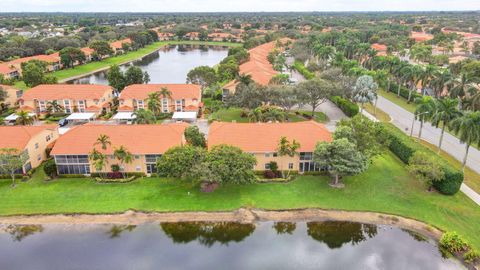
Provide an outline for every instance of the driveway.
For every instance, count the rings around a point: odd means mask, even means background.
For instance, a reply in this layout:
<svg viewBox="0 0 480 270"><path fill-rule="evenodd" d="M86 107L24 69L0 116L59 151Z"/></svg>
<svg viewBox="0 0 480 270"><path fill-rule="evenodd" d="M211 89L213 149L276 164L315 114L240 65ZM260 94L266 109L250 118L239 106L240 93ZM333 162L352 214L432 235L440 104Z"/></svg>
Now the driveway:
<svg viewBox="0 0 480 270"><path fill-rule="evenodd" d="M336 125L341 119L346 118L347 118L345 114L333 103L328 100L316 108L315 112L322 112L326 114L330 121L325 124L325 125L328 130L332 132L335 131ZM312 108L310 105L305 105L300 107L296 106L292 109L299 109L311 112Z"/></svg>
<svg viewBox="0 0 480 270"><path fill-rule="evenodd" d="M379 95L377 104L378 108L389 114L393 121L392 123L409 135L413 118L413 114L407 111L394 103ZM457 138L446 132L443 139L442 150L443 150L461 162L462 163L465 152L465 144L461 143ZM435 145L438 145L441 132L441 129L433 127L430 123L425 123L423 126L422 135L422 139L427 141ZM476 172L480 174L480 151L475 148L471 147L469 151L469 154L467 162L467 166ZM480 195L476 193L464 184L462 184L461 190L468 196L478 204L480 205ZM417 120L413 129L414 130L413 135L418 137L420 124Z"/></svg>

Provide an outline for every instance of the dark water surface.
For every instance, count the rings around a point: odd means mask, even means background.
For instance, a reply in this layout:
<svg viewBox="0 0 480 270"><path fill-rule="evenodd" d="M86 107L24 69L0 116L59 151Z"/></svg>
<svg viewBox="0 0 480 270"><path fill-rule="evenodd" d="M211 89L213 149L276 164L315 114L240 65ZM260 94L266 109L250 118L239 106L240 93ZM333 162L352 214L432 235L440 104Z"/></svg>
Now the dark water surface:
<svg viewBox="0 0 480 270"><path fill-rule="evenodd" d="M130 63L149 73L151 79L150 83L185 83L187 73L195 67L203 65L212 66L216 65L227 56L228 51L228 47L214 46L182 45L174 45L164 48L149 55L140 60ZM105 71L97 73L72 81L77 84L108 84ZM129 65L126 65L121 67L124 71Z"/></svg>
<svg viewBox="0 0 480 270"><path fill-rule="evenodd" d="M429 270L464 269L459 263L451 259L443 259L435 242L415 233L388 226L380 226L346 222L329 222L283 223L264 222L255 224L221 223L198 222L194 223L176 223L146 224L139 226L115 225L70 225L26 226L3 226L0 235L0 269L16 270L21 269L48 270L65 269L141 269L226 269L230 270L243 269L404 269L412 270L416 269Z"/></svg>

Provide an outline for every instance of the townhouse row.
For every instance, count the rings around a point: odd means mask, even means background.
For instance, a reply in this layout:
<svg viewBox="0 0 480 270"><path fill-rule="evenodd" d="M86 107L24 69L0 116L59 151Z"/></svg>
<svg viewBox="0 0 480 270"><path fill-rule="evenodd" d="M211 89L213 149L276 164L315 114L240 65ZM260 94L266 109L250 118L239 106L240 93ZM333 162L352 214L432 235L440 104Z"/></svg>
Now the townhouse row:
<svg viewBox="0 0 480 270"><path fill-rule="evenodd" d="M59 174L81 174L88 175L94 172L109 172L113 164L121 166L121 170L127 172L141 172L148 175L157 172L156 162L168 149L186 144L184 132L188 125L184 123L174 123L155 125L109 125L87 124L75 127L60 137L54 126L0 127L2 137L0 148L14 148L30 157L21 170L25 172L40 165L47 157L45 152L49 151L56 163ZM321 124L311 121L294 123L226 123L214 122L210 127L208 138L208 147L222 144L233 145L255 156L257 163L253 169L261 171L270 169L270 162L274 161L282 168L294 170L301 172L316 171L322 170L313 160L313 153L317 142L333 140L330 132ZM277 150L279 141L283 136L291 141L295 140L300 143L299 154L292 157L279 155ZM134 157L132 162L128 164L121 164L113 155L115 149L121 146L125 147ZM88 156L94 148L107 156L106 165L98 171ZM111 143L104 149L95 142L100 135L107 135Z"/></svg>

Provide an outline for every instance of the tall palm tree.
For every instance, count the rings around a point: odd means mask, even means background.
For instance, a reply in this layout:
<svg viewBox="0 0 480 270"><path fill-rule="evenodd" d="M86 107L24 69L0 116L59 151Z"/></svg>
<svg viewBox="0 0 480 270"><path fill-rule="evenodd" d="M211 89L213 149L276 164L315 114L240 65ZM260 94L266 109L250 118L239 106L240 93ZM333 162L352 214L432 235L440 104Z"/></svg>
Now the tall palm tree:
<svg viewBox="0 0 480 270"><path fill-rule="evenodd" d="M19 125L33 125L34 121L34 118L26 111L22 111L24 110L17 112L16 124Z"/></svg>
<svg viewBox="0 0 480 270"><path fill-rule="evenodd" d="M476 143L480 143L480 111L474 112L470 111L466 111L459 117L453 120L450 124L451 129L455 134L459 136L460 141L466 144L466 150L464 158L462 164L462 169L464 169L467 161L469 149L472 144Z"/></svg>
<svg viewBox="0 0 480 270"><path fill-rule="evenodd" d="M451 72L447 69L439 69L434 75L430 83L431 86L434 91L434 94L437 98L441 96L445 89L446 87L447 91L451 86L452 76Z"/></svg>
<svg viewBox="0 0 480 270"><path fill-rule="evenodd" d="M93 162L94 168L95 166L96 171L101 173L104 172L104 168L106 167L107 159L106 155L105 155L94 148L89 154L89 160Z"/></svg>
<svg viewBox="0 0 480 270"><path fill-rule="evenodd" d="M364 76L359 77L354 88L353 95L353 100L356 102L361 104L361 112L363 112L365 102L366 103L370 103L376 99L377 97L377 92L378 87L377 83L375 83L372 77L367 75L362 75Z"/></svg>
<svg viewBox="0 0 480 270"><path fill-rule="evenodd" d="M110 137L109 136L104 134L100 134L96 141L95 140L94 146L96 145L100 145L103 150L106 150L107 148L107 146L111 145Z"/></svg>
<svg viewBox="0 0 480 270"><path fill-rule="evenodd" d="M153 93L149 93L147 99L147 108L154 113L155 119L156 117L156 116L160 114L161 110L162 102L161 104L160 92L151 92Z"/></svg>
<svg viewBox="0 0 480 270"><path fill-rule="evenodd" d="M153 124L156 122L154 114L149 110L141 109L134 111L133 116L134 116L133 123L138 124Z"/></svg>
<svg viewBox="0 0 480 270"><path fill-rule="evenodd" d="M397 81L397 95L399 98L401 88L404 82L404 75L406 67L410 64L407 63L402 61L403 62L399 62L393 69L393 74L395 77Z"/></svg>
<svg viewBox="0 0 480 270"><path fill-rule="evenodd" d="M172 97L172 92L165 87L162 87L159 93L162 98L167 98L171 99Z"/></svg>
<svg viewBox="0 0 480 270"><path fill-rule="evenodd" d="M294 139L291 143L286 137L281 137L281 138L278 144L277 149L278 156L282 157L284 156L293 157L298 154L298 150L300 147L300 143L299 143L295 140ZM290 169L287 170L287 174L285 177L284 170L284 166L283 161L281 165L282 169L282 174L284 178L288 178L290 173Z"/></svg>
<svg viewBox="0 0 480 270"><path fill-rule="evenodd" d="M118 159L121 165L126 164L131 164L133 161L133 154L126 149L127 148L122 145L120 147L115 149L113 154L116 159ZM128 172L125 169L125 174L121 173L124 175L124 178Z"/></svg>
<svg viewBox="0 0 480 270"><path fill-rule="evenodd" d="M432 79L438 71L438 67L434 65L428 64L430 65L425 66L420 76L421 77L422 95L425 95L425 91L427 86L429 86Z"/></svg>
<svg viewBox="0 0 480 270"><path fill-rule="evenodd" d="M432 97L428 96L424 96L415 99L416 108L414 114L410 136L413 136L413 132L415 120L419 120L420 122L420 126L418 138L420 140L421 138L423 127L424 122L429 120L432 116L433 115L435 106L434 105L434 101Z"/></svg>
<svg viewBox="0 0 480 270"><path fill-rule="evenodd" d="M452 86L449 92L450 97L453 98L457 98L459 102L459 108L462 109L465 98L466 98L467 90L472 86L470 77L465 73L461 73L460 76L457 76L453 77L451 82Z"/></svg>
<svg viewBox="0 0 480 270"><path fill-rule="evenodd" d="M480 110L480 88L478 85L474 85L472 84L468 89L469 97L468 101L468 105L467 107L471 110Z"/></svg>
<svg viewBox="0 0 480 270"><path fill-rule="evenodd" d="M62 112L64 111L64 107L59 104L57 100L54 100L47 103L47 110L49 113L56 112Z"/></svg>
<svg viewBox="0 0 480 270"><path fill-rule="evenodd" d="M435 110L432 116L432 125L438 128L441 126L441 134L438 146L438 152L440 152L444 134L445 128L449 126L451 121L461 116L461 112L458 109L458 102L456 99L445 98L441 99L437 99L434 104L435 104Z"/></svg>

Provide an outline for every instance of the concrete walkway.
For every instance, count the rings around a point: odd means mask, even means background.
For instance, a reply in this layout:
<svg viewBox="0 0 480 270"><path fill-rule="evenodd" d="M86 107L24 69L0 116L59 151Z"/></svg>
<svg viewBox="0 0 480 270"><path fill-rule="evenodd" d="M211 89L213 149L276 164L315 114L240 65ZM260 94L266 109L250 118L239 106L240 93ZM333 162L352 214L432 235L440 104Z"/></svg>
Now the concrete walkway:
<svg viewBox="0 0 480 270"><path fill-rule="evenodd" d="M385 98L381 96L378 97L377 107L386 113L389 114L392 119L392 123L409 135L410 135L413 118L413 114ZM465 144L461 143L458 139L449 133L445 132L442 145L442 149L462 163L465 152ZM438 144L441 132L441 129L433 127L430 123L424 123L422 133L422 139L437 146ZM480 151L470 146L469 154L467 162L467 166L476 172L480 174ZM462 184L461 191L478 204L480 206L480 195L466 185L466 184ZM420 124L417 120L413 129L414 130L413 135L418 137L420 126Z"/></svg>
<svg viewBox="0 0 480 270"><path fill-rule="evenodd" d="M322 112L326 114L330 121L325 124L325 125L328 130L332 132L335 130L337 122L338 122L342 119L347 117L346 116L335 104L328 100L316 108L315 112ZM310 105L305 105L300 107L296 106L292 109L299 109L311 112L312 108Z"/></svg>

